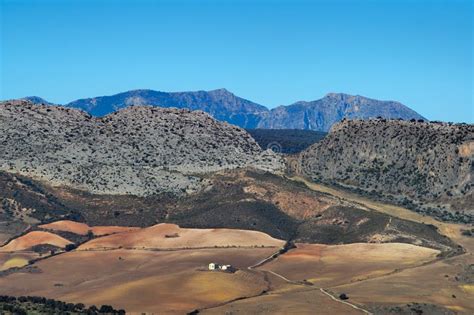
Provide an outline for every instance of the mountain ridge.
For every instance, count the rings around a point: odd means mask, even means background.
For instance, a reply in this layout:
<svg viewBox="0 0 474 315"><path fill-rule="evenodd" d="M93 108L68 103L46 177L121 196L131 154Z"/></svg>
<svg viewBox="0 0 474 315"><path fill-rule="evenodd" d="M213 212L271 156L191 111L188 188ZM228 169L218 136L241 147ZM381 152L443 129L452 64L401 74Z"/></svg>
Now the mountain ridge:
<svg viewBox="0 0 474 315"><path fill-rule="evenodd" d="M246 129L300 129L320 131L328 131L332 125L346 118L350 119L357 118L366 119L380 117L391 119L427 119L400 102L387 100L378 100L363 96L332 92L326 94L323 98L311 101L298 101L289 105L281 105L271 109L264 106L238 96L224 88L207 91L164 92L147 89L132 90L111 95L79 99L68 103L63 106L81 109L94 116L104 116L127 106L148 105L166 108L174 107L183 109L200 110L208 113L217 120L225 121ZM38 97L24 98L36 103L52 104Z"/></svg>

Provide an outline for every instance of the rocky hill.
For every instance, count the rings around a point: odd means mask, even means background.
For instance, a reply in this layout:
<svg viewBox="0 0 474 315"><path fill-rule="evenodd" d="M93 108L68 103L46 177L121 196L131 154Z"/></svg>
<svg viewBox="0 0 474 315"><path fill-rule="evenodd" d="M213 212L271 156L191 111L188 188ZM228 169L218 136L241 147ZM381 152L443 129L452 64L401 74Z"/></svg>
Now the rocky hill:
<svg viewBox="0 0 474 315"><path fill-rule="evenodd" d="M299 172L318 181L322 181L359 189L365 192L383 195L387 198L399 201L406 204L421 202L427 204L445 205L449 209L460 213L467 212L474 213L473 189L474 185L474 125L376 119L374 120L346 120L334 126L324 139L309 148L300 155L300 167ZM436 209L439 216L449 219L452 214Z"/></svg>
<svg viewBox="0 0 474 315"><path fill-rule="evenodd" d="M389 101L382 101L368 98L361 96L356 96L339 93L330 93L321 99L309 102L301 101L288 106L280 106L270 111L258 124L258 128L283 129L305 129L321 131L328 131L332 125L340 121L345 118L350 119L366 119L380 117L386 118L419 119L425 118L399 102Z"/></svg>
<svg viewBox="0 0 474 315"><path fill-rule="evenodd" d="M218 122L204 112L141 106L134 106L100 118L95 118L82 111L58 106L36 106L26 100L0 103L0 144L4 149L0 150L0 170L16 173L46 181L53 185L64 185L96 193L148 195L165 192L180 193L197 191L206 185L206 181L201 174L247 166L276 172L282 168L282 160L269 150L263 151L251 136L244 130L230 124Z"/></svg>
<svg viewBox="0 0 474 315"><path fill-rule="evenodd" d="M103 116L132 105L148 105L166 108L173 107L194 110L201 110L208 113L217 120L225 121L243 128L251 129L255 128L264 129L301 129L327 132L333 124L345 118L357 118L364 119L375 118L379 116L384 118L423 119L423 117L403 104L392 101L381 101L359 96L355 96L339 93L330 93L321 99L309 102L302 101L286 106L280 106L271 110L263 106L239 97L224 89L209 91L183 92L168 93L151 90L137 90L120 93L115 95L81 99L65 104L65 106L84 110L94 116ZM51 104L38 97L30 97L25 98L37 104Z"/></svg>

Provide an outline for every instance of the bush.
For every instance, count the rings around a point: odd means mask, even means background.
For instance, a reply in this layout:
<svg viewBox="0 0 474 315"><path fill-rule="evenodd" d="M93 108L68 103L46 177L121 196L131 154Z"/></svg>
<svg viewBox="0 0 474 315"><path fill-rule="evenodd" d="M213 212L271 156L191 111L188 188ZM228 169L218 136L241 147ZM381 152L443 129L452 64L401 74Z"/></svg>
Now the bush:
<svg viewBox="0 0 474 315"><path fill-rule="evenodd" d="M99 310L100 313L114 313L115 311L113 307L109 305L102 305L100 309Z"/></svg>
<svg viewBox="0 0 474 315"><path fill-rule="evenodd" d="M342 300L346 300L350 298L344 293L343 293L339 295L339 298Z"/></svg>
<svg viewBox="0 0 474 315"><path fill-rule="evenodd" d="M65 251L67 251L68 252L73 250L77 248L77 245L75 244L67 244L65 247Z"/></svg>

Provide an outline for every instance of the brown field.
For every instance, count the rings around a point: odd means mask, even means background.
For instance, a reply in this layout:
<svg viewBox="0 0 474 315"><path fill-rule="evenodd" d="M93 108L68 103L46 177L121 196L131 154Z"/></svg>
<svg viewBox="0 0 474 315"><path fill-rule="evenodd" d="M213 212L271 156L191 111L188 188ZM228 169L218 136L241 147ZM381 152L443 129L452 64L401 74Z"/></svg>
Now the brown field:
<svg viewBox="0 0 474 315"><path fill-rule="evenodd" d="M437 262L433 264L411 269L407 269L392 275L377 278L358 283L349 284L336 287L329 289L337 293L343 292L346 293L355 301L362 304L370 305L375 301L380 304L398 304L409 303L415 301L421 303L430 303L440 305L452 310L465 314L474 314L474 286L471 279L469 284L462 279L463 270L465 266L474 263L473 254L469 254ZM471 270L471 277L474 277Z"/></svg>
<svg viewBox="0 0 474 315"><path fill-rule="evenodd" d="M287 290L274 292L253 298L237 301L218 307L201 311L204 314L278 314L284 315L289 314L304 314L333 315L342 314L346 315L363 314L362 312L347 305L334 301L330 298L322 293L317 288L299 287L295 287Z"/></svg>
<svg viewBox="0 0 474 315"><path fill-rule="evenodd" d="M90 241L80 246L79 250L114 248L170 249L189 248L224 247L280 247L284 245L284 241L273 238L266 234L261 232L232 229L193 229L181 228L174 224L159 224L151 227L98 238Z"/></svg>
<svg viewBox="0 0 474 315"><path fill-rule="evenodd" d="M62 254L40 261L35 264L42 272L33 274L15 273L0 278L0 294L19 295L38 295L67 301L91 304L110 304L117 308L123 308L130 312L178 313L182 314L197 308L214 306L240 297L256 295L267 289L268 285L261 273L245 269L275 252L273 248L229 248L227 249L211 249L164 251L133 250L75 251ZM210 261L231 264L241 269L234 273L204 271Z"/></svg>
<svg viewBox="0 0 474 315"><path fill-rule="evenodd" d="M439 251L431 249L408 244L396 243L376 244L354 243L355 244L339 245L301 244L297 244L297 248L290 251L267 264L263 265L260 269L273 271L291 280L307 280L319 286L330 286L357 281L389 273L401 268L405 268L418 265L435 259Z"/></svg>
<svg viewBox="0 0 474 315"><path fill-rule="evenodd" d="M63 248L65 245L72 243L64 238L52 233L40 231L32 231L11 241L5 245L0 248L0 252L10 252L26 250L36 245L42 245L47 244Z"/></svg>
<svg viewBox="0 0 474 315"><path fill-rule="evenodd" d="M91 227L85 223L81 223L73 221L66 220L63 220L41 225L40 224L39 228L52 231L60 231L69 232L80 235L87 235L90 230L95 236L100 236L118 233L139 229L135 227L111 226L95 226Z"/></svg>

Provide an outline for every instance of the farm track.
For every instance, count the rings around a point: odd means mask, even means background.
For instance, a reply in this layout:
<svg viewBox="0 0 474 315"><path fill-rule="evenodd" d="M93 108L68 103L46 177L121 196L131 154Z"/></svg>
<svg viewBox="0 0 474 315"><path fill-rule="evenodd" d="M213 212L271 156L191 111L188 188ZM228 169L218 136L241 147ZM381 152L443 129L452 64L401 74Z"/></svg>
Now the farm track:
<svg viewBox="0 0 474 315"><path fill-rule="evenodd" d="M337 302L345 304L353 308L361 311L367 314L372 315L374 314L364 309L346 301L341 300L336 298L324 289L322 288L318 289L324 294L328 296L333 300Z"/></svg>

